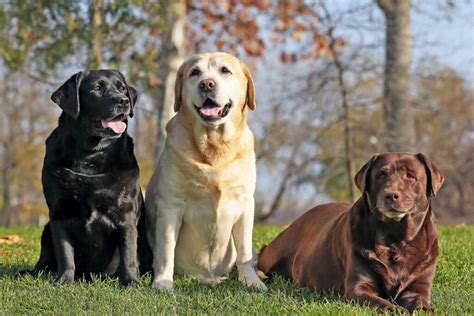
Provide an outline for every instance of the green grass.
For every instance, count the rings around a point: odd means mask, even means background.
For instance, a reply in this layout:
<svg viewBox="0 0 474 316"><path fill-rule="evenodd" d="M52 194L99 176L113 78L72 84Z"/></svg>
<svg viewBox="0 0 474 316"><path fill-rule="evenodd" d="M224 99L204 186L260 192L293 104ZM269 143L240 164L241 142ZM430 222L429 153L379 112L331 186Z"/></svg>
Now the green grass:
<svg viewBox="0 0 474 316"><path fill-rule="evenodd" d="M264 293L247 289L237 281L235 271L230 279L216 286L202 284L190 278L180 277L175 278L175 291L171 293L159 293L149 289L150 277L143 277L143 286L123 289L115 279L98 280L88 283L80 281L72 285L53 286L51 274L35 278L28 276L17 278L13 275L19 270L32 267L38 259L40 228L21 227L10 229L0 228L0 235L17 234L23 238L23 242L13 245L0 245L0 250L12 250L6 253L0 251L0 315L35 314L208 314L270 314L345 315L350 314L377 315L372 309L345 303L338 296L327 294L317 294L310 290L299 288L279 278L273 279L268 285L268 291ZM441 253L439 258L436 278L433 288L432 301L437 313L451 315L474 315L474 226L450 228L444 227L439 228ZM255 228L254 239L257 249L274 238L282 228L263 226Z"/></svg>

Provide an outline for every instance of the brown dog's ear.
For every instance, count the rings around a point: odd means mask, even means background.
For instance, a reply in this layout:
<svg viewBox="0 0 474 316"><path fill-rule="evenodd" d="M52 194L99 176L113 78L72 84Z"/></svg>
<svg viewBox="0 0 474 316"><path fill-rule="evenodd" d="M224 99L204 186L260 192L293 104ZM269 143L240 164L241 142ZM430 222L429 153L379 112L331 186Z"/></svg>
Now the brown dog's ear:
<svg viewBox="0 0 474 316"><path fill-rule="evenodd" d="M122 79L127 89L127 96L130 102L130 112L129 116L132 118L134 114L134 109L137 99L138 96L137 91L135 88L129 85L128 84L125 79L124 75L119 71L115 70L120 76Z"/></svg>
<svg viewBox="0 0 474 316"><path fill-rule="evenodd" d="M71 77L56 90L51 96L51 100L55 103L60 106L63 111L75 119L79 116L80 109L79 90L80 84L84 75L84 72L79 72Z"/></svg>
<svg viewBox="0 0 474 316"><path fill-rule="evenodd" d="M362 194L368 187L368 181L370 173L371 168L374 163L378 157L380 155L376 154L366 163L365 163L355 176L354 179L356 185Z"/></svg>
<svg viewBox="0 0 474 316"><path fill-rule="evenodd" d="M176 77L175 86L175 90L174 88L175 93L174 110L176 112L178 112L183 101L182 96L182 92L184 76L184 72L185 64L187 63L183 63L178 70Z"/></svg>
<svg viewBox="0 0 474 316"><path fill-rule="evenodd" d="M425 167L425 171L427 176L427 197L435 197L437 193L441 187L444 182L445 178L442 172L427 158L421 153L419 153L415 156L423 163Z"/></svg>
<svg viewBox="0 0 474 316"><path fill-rule="evenodd" d="M248 82L247 84L246 103L251 110L254 111L256 107L255 90L255 88L253 78L248 67L242 62L240 62L243 72L246 77Z"/></svg>

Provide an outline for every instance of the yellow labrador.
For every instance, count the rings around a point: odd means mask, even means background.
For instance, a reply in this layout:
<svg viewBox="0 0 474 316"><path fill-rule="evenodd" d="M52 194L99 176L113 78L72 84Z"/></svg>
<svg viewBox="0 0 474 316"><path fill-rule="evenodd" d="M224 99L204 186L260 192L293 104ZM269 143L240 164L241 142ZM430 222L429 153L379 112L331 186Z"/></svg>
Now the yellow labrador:
<svg viewBox="0 0 474 316"><path fill-rule="evenodd" d="M252 235L254 215L254 194L256 178L256 167L254 149L254 137L247 124L248 109L255 110L255 93L253 80L247 67L235 57L224 53L208 53L194 56L184 63L178 71L175 88L175 109L177 115L168 122L166 144L146 193L146 203L148 239L154 254L152 287L159 289L173 289L173 273L191 275L205 282L216 283L225 278L236 264L240 282L261 289L267 289L255 272L252 253Z"/></svg>

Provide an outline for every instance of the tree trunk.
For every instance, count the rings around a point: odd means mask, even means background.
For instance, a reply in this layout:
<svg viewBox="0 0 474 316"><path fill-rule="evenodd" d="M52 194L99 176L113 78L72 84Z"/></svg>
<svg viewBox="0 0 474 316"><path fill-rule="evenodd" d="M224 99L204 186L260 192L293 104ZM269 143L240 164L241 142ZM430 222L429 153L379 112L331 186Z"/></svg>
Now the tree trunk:
<svg viewBox="0 0 474 316"><path fill-rule="evenodd" d="M415 142L414 119L409 101L411 81L410 68L412 60L412 44L410 18L411 0L377 0L378 5L384 13L386 20L386 58L384 88L384 112L386 135L386 146L389 151L413 151Z"/></svg>
<svg viewBox="0 0 474 316"><path fill-rule="evenodd" d="M294 173L294 169L295 165L294 163L300 147L300 145L298 145L293 148L291 155L289 156L285 166L285 170L278 189L276 194L271 204L269 211L260 218L260 222L264 222L271 217L277 212L280 207L281 201L287 188L288 182Z"/></svg>
<svg viewBox="0 0 474 316"><path fill-rule="evenodd" d="M344 69L335 46L335 39L333 33L333 27L331 26L328 32L330 43L329 43L331 51L333 54L334 61L337 71L337 76L341 99L341 103L343 111L344 139L344 147L347 182L349 193L350 202L355 202L355 193L356 191L354 179L355 175L353 146L350 125L350 120L349 105L347 95L348 93L344 78Z"/></svg>
<svg viewBox="0 0 474 316"><path fill-rule="evenodd" d="M18 87L10 85L9 82L15 80L10 76L8 72L5 76L4 80L7 84L3 85L0 92L4 99L1 110L4 115L2 117L2 126L0 138L2 144L1 175L1 184L2 188L1 197L2 209L0 215L0 226L10 227L14 220L14 207L12 204L12 198L14 194L14 184L15 182L13 178L16 171L16 166L14 158L17 155L15 151L16 147L14 142L16 129L15 128L20 122L17 104L11 104L12 100L12 95L14 96L18 94Z"/></svg>
<svg viewBox="0 0 474 316"><path fill-rule="evenodd" d="M10 162L9 145L5 143L3 147L3 155L1 172L2 180L2 212L0 218L0 226L6 226L6 227L10 226L11 219L12 213L11 200L10 187L11 189L10 182L10 175L9 170Z"/></svg>
<svg viewBox="0 0 474 316"><path fill-rule="evenodd" d="M89 60L88 65L89 69L98 69L102 67L103 61L103 48L102 29L103 19L104 13L103 0L92 0L90 10L91 21L92 31L92 39L91 48L89 54Z"/></svg>
<svg viewBox="0 0 474 316"><path fill-rule="evenodd" d="M285 192L286 192L288 182L292 174L291 170L288 168L280 183L280 185L276 194L271 204L269 211L260 218L260 222L263 222L274 216L274 215L280 207L281 201Z"/></svg>
<svg viewBox="0 0 474 316"><path fill-rule="evenodd" d="M184 37L186 18L186 5L185 0L177 0L175 1L163 1L167 3L163 5L165 10L164 17L166 27L162 34L162 45L158 61L158 77L162 79L163 83L157 88L157 122L158 126L157 137L157 148L154 157L158 157L163 149L166 137L166 125L174 114L173 104L174 102L174 86L178 69L183 62L185 50L184 43Z"/></svg>

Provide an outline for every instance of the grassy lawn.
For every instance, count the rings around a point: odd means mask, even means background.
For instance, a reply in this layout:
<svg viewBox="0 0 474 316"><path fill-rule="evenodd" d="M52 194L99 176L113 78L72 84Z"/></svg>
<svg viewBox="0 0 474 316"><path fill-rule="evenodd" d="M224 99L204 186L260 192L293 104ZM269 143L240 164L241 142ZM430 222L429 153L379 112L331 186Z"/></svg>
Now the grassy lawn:
<svg viewBox="0 0 474 316"><path fill-rule="evenodd" d="M274 279L268 283L269 290L264 293L250 290L239 284L234 272L229 280L215 286L205 285L187 277L176 277L175 282L175 291L171 293L158 293L149 289L150 277L143 277L144 286L122 289L116 280L94 281L90 283L78 282L73 285L52 286L52 276L48 275L35 279L28 276L15 278L15 272L25 268L30 268L35 264L39 254L39 237L42 229L22 227L10 229L0 228L0 235L16 234L23 238L22 243L11 245L0 245L0 315L35 314L153 314L159 313L172 314L279 314L344 315L348 314L377 315L373 310L345 303L337 296L326 294L317 294L307 289L300 289L279 278ZM441 254L438 261L438 267L433 290L432 301L437 313L452 315L474 315L474 226L450 228L444 227L439 228ZM257 249L274 238L282 228L262 226L255 229L254 238Z"/></svg>

